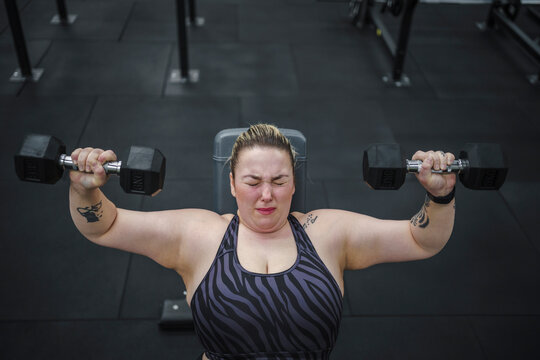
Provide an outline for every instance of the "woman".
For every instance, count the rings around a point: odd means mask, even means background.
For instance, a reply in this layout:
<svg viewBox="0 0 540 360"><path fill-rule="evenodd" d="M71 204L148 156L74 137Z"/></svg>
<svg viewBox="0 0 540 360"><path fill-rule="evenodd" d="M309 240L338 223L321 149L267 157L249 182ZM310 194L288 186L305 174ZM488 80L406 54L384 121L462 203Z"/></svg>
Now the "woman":
<svg viewBox="0 0 540 360"><path fill-rule="evenodd" d="M411 220L396 221L382 220L347 211L324 209L305 213L289 212L295 188L294 173L294 152L288 140L273 126L260 124L251 127L236 140L231 157L231 193L237 199L238 214L217 214L208 210L193 209L153 212L139 212L119 209L98 189L108 180L101 164L117 160L113 151L89 148L75 150L72 154L81 171L71 171L70 210L74 223L82 234L94 243L148 256L163 266L174 270L182 277L187 289L187 300L192 309L196 331L205 349L201 359L327 359L335 343L340 322L344 289L343 270L363 269L378 263L416 260L431 257L443 249L451 234L454 221L454 196L455 175L432 174L431 169L444 169L455 160L451 153L417 151L412 160L423 160L422 168L417 177L428 193L421 209Z"/></svg>

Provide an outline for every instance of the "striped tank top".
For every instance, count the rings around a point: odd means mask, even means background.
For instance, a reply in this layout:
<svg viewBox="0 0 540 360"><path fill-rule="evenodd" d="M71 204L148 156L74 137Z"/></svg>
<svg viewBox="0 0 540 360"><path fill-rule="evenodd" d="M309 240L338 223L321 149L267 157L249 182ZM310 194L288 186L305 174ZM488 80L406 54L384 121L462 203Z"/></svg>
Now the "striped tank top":
<svg viewBox="0 0 540 360"><path fill-rule="evenodd" d="M261 274L249 272L240 265L236 252L239 219L236 215L229 224L212 265L194 294L191 303L195 329L209 359L214 360L230 359L261 360L278 360L328 359L336 340L341 318L343 302L340 288L330 272L320 258L303 228L294 216L289 215L288 220L294 236L297 248L297 260L291 268L283 272L271 274Z"/></svg>

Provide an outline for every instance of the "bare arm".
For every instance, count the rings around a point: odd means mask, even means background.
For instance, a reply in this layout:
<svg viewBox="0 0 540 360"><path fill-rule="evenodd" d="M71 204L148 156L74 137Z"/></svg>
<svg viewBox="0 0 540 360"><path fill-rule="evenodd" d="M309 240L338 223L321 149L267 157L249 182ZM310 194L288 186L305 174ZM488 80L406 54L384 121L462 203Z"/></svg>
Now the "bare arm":
<svg viewBox="0 0 540 360"><path fill-rule="evenodd" d="M118 249L147 256L164 266L168 268L176 268L178 263L179 245L180 234L174 227L174 212L148 212L148 213L119 209L98 189L87 191L78 190L73 184L70 188L70 212L74 223L78 230L89 240L99 245Z"/></svg>
<svg viewBox="0 0 540 360"><path fill-rule="evenodd" d="M212 228L221 226L225 220L217 214L206 210L192 209L150 212L132 211L118 208L98 189L108 180L101 164L108 161L113 161L117 158L111 151L105 152L103 150L87 148L88 149L77 149L72 155L73 159L79 162L79 167L88 172L74 171L70 173L71 182L70 191L70 212L75 225L82 235L96 244L144 255L149 257L164 267L175 269L178 273L184 273L190 269L194 262L195 254L201 251L198 240L208 235ZM187 238L193 241L182 241Z"/></svg>
<svg viewBox="0 0 540 360"><path fill-rule="evenodd" d="M455 208L455 199L447 204L437 204L427 197L419 212L409 221L382 220L367 216L348 212L329 212L335 223L339 224L338 228L343 229L341 234L344 241L345 260L342 266L346 269L360 269L379 263L418 260L430 257L440 252L449 239L453 229ZM422 185L432 194L437 197L442 197L448 195L455 185L455 175L440 175L431 173L431 169L443 169L454 161L454 156L448 153L444 154L439 152L418 152L412 157L423 161L422 171L417 176Z"/></svg>

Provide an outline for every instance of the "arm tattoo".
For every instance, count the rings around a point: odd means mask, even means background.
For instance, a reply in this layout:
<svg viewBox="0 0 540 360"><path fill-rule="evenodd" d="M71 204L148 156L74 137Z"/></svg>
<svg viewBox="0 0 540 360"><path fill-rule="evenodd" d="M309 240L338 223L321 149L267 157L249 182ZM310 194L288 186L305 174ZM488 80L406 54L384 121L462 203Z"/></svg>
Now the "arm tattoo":
<svg viewBox="0 0 540 360"><path fill-rule="evenodd" d="M428 196L426 195L425 201L421 209L410 221L413 226L417 226L421 228L426 228L429 224L429 218L427 214L426 208L429 207L430 200Z"/></svg>
<svg viewBox="0 0 540 360"><path fill-rule="evenodd" d="M102 201L100 201L100 202L94 205L87 207L78 207L77 210L82 216L86 218L88 223L94 222L98 222L100 218L101 218L103 214L103 210L101 210L102 205Z"/></svg>
<svg viewBox="0 0 540 360"><path fill-rule="evenodd" d="M315 216L315 218L313 218L313 214L309 214L307 218L305 223L302 226L304 230L311 224L312 224L317 220L318 216Z"/></svg>

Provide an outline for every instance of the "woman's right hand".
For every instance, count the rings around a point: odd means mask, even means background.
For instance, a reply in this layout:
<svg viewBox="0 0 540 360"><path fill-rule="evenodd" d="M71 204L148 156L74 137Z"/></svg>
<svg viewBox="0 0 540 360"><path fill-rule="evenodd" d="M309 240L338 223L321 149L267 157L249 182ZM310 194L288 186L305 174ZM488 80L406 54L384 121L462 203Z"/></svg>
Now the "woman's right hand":
<svg viewBox="0 0 540 360"><path fill-rule="evenodd" d="M92 190L101 187L107 182L109 175L107 175L103 167L104 163L118 160L117 159L116 154L111 150L104 151L102 149L86 147L88 148L79 148L74 150L71 155L72 160L78 165L80 171L70 170L70 179L73 185L81 188L85 190Z"/></svg>

